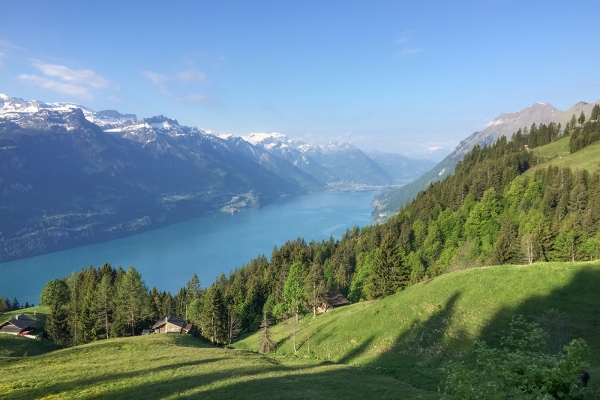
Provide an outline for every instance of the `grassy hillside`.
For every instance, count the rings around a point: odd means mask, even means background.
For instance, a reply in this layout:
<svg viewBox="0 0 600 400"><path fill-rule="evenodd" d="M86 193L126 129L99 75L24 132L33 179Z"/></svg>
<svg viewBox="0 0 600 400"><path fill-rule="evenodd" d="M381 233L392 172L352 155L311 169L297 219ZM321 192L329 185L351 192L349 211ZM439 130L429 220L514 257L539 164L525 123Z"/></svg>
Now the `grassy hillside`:
<svg viewBox="0 0 600 400"><path fill-rule="evenodd" d="M50 398L54 399L79 398L143 399L159 398L262 399L269 398L296 399L367 398L380 399L405 398L438 398L437 394L415 389L390 376L367 369L336 364L271 358L247 352L209 347L203 342L193 337L177 335L149 335L151 336L107 340L16 361L0 361L0 396L13 399Z"/></svg>
<svg viewBox="0 0 600 400"><path fill-rule="evenodd" d="M416 387L436 390L440 383L440 370L448 357L469 358L474 339L483 339L496 345L506 332L512 315L521 314L539 317L547 310L553 308L568 315L569 338L583 337L591 346L595 377L600 373L600 299L596 289L600 283L600 263L540 263L529 266L500 266L459 271L438 277L426 283L421 283L377 302L360 303L338 309L315 318L309 315L300 322L298 337L300 344L299 357L366 366L387 371ZM292 355L291 324L279 324L273 328L274 339L279 343L276 355ZM235 348L256 350L259 337L254 334L236 343Z"/></svg>
<svg viewBox="0 0 600 400"><path fill-rule="evenodd" d="M157 335L107 340L31 357L0 359L0 394L12 398L258 398L439 398L438 388L443 388L445 362L451 359L471 359L472 342L479 338L495 345L508 331L508 324L513 314L523 314L536 319L552 308L567 315L568 339L582 337L590 344L591 377L589 393L598 393L600 372L600 299L596 292L600 283L600 262L585 263L541 263L525 266L499 266L456 271L416 285L379 301L354 304L313 318L310 313L299 322L299 353L294 357L291 344L292 323L281 323L271 329L279 347L268 356L257 355L258 335L253 333L233 345L234 349L213 348L197 338L177 335Z"/></svg>
<svg viewBox="0 0 600 400"><path fill-rule="evenodd" d="M10 335L0 335L0 358L13 357L21 357L24 355L31 356L46 353L55 350L56 348L53 342L47 339L37 340ZM13 318L17 315L24 314L36 320L36 328L39 330L43 329L48 308L37 306L16 311L11 311L0 315L0 324L1 324ZM34 316L34 309L36 312Z"/></svg>
<svg viewBox="0 0 600 400"><path fill-rule="evenodd" d="M545 168L549 166L568 167L574 170L577 169L581 170L586 169L590 172L593 172L600 167L600 142L594 143L572 154L569 153L569 137L565 137L557 141L541 147L534 149L534 154L539 155L540 164L530 169L527 174L533 173L536 169Z"/></svg>

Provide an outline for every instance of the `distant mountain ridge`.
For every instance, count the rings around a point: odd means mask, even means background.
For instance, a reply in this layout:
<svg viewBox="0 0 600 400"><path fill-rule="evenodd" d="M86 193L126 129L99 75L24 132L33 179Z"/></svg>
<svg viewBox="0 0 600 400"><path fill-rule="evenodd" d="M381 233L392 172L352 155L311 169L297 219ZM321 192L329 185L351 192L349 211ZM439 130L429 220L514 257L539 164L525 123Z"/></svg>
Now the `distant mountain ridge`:
<svg viewBox="0 0 600 400"><path fill-rule="evenodd" d="M34 100L29 101L0 94L0 262L118 238L220 210L231 212L241 207L261 205L281 196L328 190L372 189L393 183L395 178L370 157L350 143L331 143L325 147L302 143L280 134L256 134L243 137L215 134L198 128L180 125L177 120L160 115L141 119L134 114L125 114L115 110L96 111L73 103L50 103Z"/></svg>
<svg viewBox="0 0 600 400"><path fill-rule="evenodd" d="M430 168L436 163L426 160L412 159L398 154L373 151L369 152L363 152L351 143L335 141L324 145L308 144L298 140L292 139L278 132L271 133L252 133L243 137L244 140L261 147L284 158L323 183L348 183L379 186L405 184L417 178L427 169L422 166L426 165Z"/></svg>
<svg viewBox="0 0 600 400"><path fill-rule="evenodd" d="M454 151L434 167L419 178L401 188L381 193L374 200L375 209L372 215L378 220L384 220L397 213L401 206L416 197L419 192L426 189L430 184L444 179L453 172L457 162L461 160L476 144L481 146L491 144L504 135L510 139L511 135L521 128L529 128L533 123L537 124L555 122L565 124L574 114L578 117L582 110L589 115L594 104L580 102L567 111L562 111L550 104L537 102L521 111L501 114L490 122L484 130L472 134L461 142Z"/></svg>
<svg viewBox="0 0 600 400"><path fill-rule="evenodd" d="M3 95L0 99L0 262L98 242L126 236L220 210L235 210L239 207L260 205L282 196L323 190L322 184L290 163L239 138L224 140L198 129L180 126L176 120L161 116L138 120L134 115L115 112L97 112L68 103L27 102Z"/></svg>

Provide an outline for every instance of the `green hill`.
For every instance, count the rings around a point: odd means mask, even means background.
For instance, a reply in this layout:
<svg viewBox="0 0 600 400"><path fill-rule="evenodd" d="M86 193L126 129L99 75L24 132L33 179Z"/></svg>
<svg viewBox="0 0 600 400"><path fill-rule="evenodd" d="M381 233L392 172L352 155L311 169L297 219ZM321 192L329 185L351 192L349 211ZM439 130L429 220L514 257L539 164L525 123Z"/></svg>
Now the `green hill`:
<svg viewBox="0 0 600 400"><path fill-rule="evenodd" d="M594 143L572 154L569 151L569 142L570 138L567 136L546 145L533 149L533 152L536 157L539 164L527 171L526 174L533 174L536 170L553 166L563 168L567 167L573 170L577 169L581 170L586 169L590 172L593 172L600 167L600 142Z"/></svg>
<svg viewBox="0 0 600 400"><path fill-rule="evenodd" d="M390 376L363 368L304 360L299 361L268 357L246 352L210 347L197 338L179 335L151 335L149 336L106 340L11 362L0 361L0 397L15 399L43 398L47 399L80 398L141 399L160 398L261 399L269 398L296 399L367 398L380 399L413 398L438 398L435 394L413 388Z"/></svg>
<svg viewBox="0 0 600 400"><path fill-rule="evenodd" d="M0 359L0 397L21 398L242 398L246 399L259 398L440 398L438 388L443 388L445 362L451 359L471 360L472 342L479 338L495 345L507 331L510 319L515 313L537 318L552 308L566 315L568 339L582 337L591 345L591 392L596 390L600 367L600 297L596 295L600 280L600 262L584 263L541 263L525 266L498 266L456 271L409 287L383 300L353 304L312 318L310 312L301 320L297 337L300 344L298 355L293 355L291 340L292 322L272 326L273 337L278 343L277 349L267 356L257 355L258 335L248 335L228 349L212 347L195 337L176 335L159 335L105 340L36 356Z"/></svg>
<svg viewBox="0 0 600 400"><path fill-rule="evenodd" d="M507 332L512 315L519 314L536 318L542 316L548 309L555 309L567 315L569 338L584 338L590 346L594 377L600 375L600 298L596 294L600 279L600 263L539 263L527 266L501 266L464 270L440 276L428 282L422 282L377 302L364 302L340 308L314 318L310 314L300 321L297 337L299 342L299 357L363 366L385 371L418 388L435 390L439 387L444 363L451 358L469 358L474 340L483 339L492 344L498 344L501 337ZM276 356L289 356L294 352L291 340L292 325L280 324L273 328L273 337L278 343ZM235 348L257 350L258 334L254 334L236 343Z"/></svg>

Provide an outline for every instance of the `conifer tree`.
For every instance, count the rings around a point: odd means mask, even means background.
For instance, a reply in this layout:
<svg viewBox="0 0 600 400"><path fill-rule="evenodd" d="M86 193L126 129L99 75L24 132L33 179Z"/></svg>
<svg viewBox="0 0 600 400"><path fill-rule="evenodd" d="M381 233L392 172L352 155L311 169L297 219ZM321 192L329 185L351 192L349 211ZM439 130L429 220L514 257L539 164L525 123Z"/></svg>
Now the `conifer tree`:
<svg viewBox="0 0 600 400"><path fill-rule="evenodd" d="M371 269L372 273L368 288L369 292L368 297L372 299L377 299L385 297L395 293L400 288L405 286L408 279L408 275L403 263L402 255L399 246L390 234L387 234L382 241L381 246L376 250Z"/></svg>
<svg viewBox="0 0 600 400"><path fill-rule="evenodd" d="M21 309L19 301L17 300L16 296L15 296L12 303L11 308L14 311Z"/></svg>
<svg viewBox="0 0 600 400"><path fill-rule="evenodd" d="M123 325L127 327L130 334L135 336L135 328L149 313L148 291L138 271L131 265L121 279L116 288L115 299L115 319L120 321Z"/></svg>
<svg viewBox="0 0 600 400"><path fill-rule="evenodd" d="M582 111L579 118L578 119L579 124L584 124L586 119L585 116L584 112Z"/></svg>
<svg viewBox="0 0 600 400"><path fill-rule="evenodd" d="M65 307L59 296L55 296L50 306L50 311L47 316L44 329L48 335L54 342L57 347L66 347L69 342L68 337L67 314Z"/></svg>
<svg viewBox="0 0 600 400"><path fill-rule="evenodd" d="M600 117L600 104L595 104L593 108L590 116L590 120L595 120L597 121Z"/></svg>
<svg viewBox="0 0 600 400"><path fill-rule="evenodd" d="M265 312L262 321L260 325L259 348L259 354L267 354L275 347L275 343L272 341L270 331L270 322Z"/></svg>
<svg viewBox="0 0 600 400"><path fill-rule="evenodd" d="M98 331L103 331L107 339L109 338L111 331L110 326L111 326L113 310L113 299L114 289L112 285L112 280L110 274L104 274L97 286L95 296L96 324Z"/></svg>
<svg viewBox="0 0 600 400"><path fill-rule="evenodd" d="M227 338L227 314L222 294L218 286L213 284L208 291L204 300L203 311L201 317L201 325L202 335L214 344L225 343Z"/></svg>

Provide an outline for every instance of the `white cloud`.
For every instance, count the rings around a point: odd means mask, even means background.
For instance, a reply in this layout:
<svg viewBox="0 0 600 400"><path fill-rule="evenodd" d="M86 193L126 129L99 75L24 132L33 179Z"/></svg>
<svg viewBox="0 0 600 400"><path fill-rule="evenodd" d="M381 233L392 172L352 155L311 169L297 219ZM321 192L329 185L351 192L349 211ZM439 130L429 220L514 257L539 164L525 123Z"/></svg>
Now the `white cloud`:
<svg viewBox="0 0 600 400"><path fill-rule="evenodd" d="M168 85L170 78L167 76L155 73L148 71L142 71L142 74L145 76L156 85L161 93L168 95L170 95L170 91Z"/></svg>
<svg viewBox="0 0 600 400"><path fill-rule="evenodd" d="M62 82L35 75L20 74L18 77L21 81L42 87L42 88L65 94L72 95L82 99L92 101L93 97L89 89L85 87Z"/></svg>
<svg viewBox="0 0 600 400"><path fill-rule="evenodd" d="M45 74L46 76L57 77L67 82L69 82L88 85L95 88L103 88L112 86L108 80L98 75L94 72L90 70L73 70L61 65L38 63L33 64Z"/></svg>
<svg viewBox="0 0 600 400"><path fill-rule="evenodd" d="M398 59L402 60L407 58L412 55L419 53L423 51L422 49L414 48L408 48L401 50L398 54Z"/></svg>
<svg viewBox="0 0 600 400"><path fill-rule="evenodd" d="M174 100L180 102L191 102L204 103L208 101L209 100L208 96L201 94L197 93L193 93L188 95L180 97L175 98Z"/></svg>
<svg viewBox="0 0 600 400"><path fill-rule="evenodd" d="M109 96L107 99L110 101L117 103L121 103L123 100L121 98L114 96Z"/></svg>
<svg viewBox="0 0 600 400"><path fill-rule="evenodd" d="M185 83L188 82L206 82L207 80L206 74L204 72L194 69L196 68L192 68L178 74L177 77L179 80Z"/></svg>

